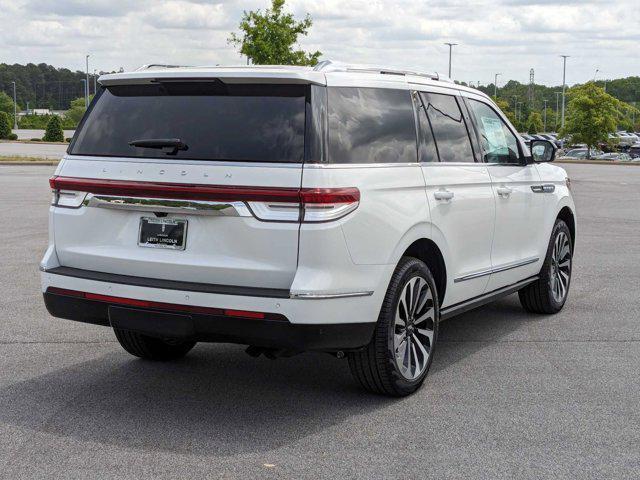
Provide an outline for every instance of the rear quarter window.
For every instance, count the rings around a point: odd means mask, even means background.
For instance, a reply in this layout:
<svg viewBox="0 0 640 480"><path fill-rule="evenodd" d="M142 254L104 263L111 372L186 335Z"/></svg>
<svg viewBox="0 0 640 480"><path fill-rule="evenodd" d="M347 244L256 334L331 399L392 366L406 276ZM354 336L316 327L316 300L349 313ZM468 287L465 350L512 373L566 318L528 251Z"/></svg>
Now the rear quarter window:
<svg viewBox="0 0 640 480"><path fill-rule="evenodd" d="M328 87L328 159L330 163L408 163L417 161L416 129L410 92L406 90L342 87Z"/></svg>
<svg viewBox="0 0 640 480"><path fill-rule="evenodd" d="M305 109L308 87L304 85L251 85L225 84L219 81L204 82L165 82L152 84L113 86L102 89L80 128L68 153L74 155L107 156L262 162L302 162L304 158L305 130ZM158 148L142 148L129 145L131 141L146 139L179 139L189 147L170 156Z"/></svg>

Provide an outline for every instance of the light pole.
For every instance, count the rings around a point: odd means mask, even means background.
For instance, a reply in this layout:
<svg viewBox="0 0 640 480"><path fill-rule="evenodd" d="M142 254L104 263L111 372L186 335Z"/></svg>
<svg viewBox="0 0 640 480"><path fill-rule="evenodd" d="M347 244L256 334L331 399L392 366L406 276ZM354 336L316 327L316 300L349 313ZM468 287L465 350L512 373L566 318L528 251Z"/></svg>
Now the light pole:
<svg viewBox="0 0 640 480"><path fill-rule="evenodd" d="M559 95L562 93L557 91L555 92L556 100L555 121L555 126L554 128L557 133L559 107Z"/></svg>
<svg viewBox="0 0 640 480"><path fill-rule="evenodd" d="M561 58L563 58L563 74L562 97L562 102L561 125L561 129L563 129L565 125L565 103L566 94L565 96L566 88L566 61L569 56L567 55L561 55Z"/></svg>
<svg viewBox="0 0 640 480"><path fill-rule="evenodd" d="M446 43L444 44L449 46L449 64L448 75L450 79L452 75L452 50L453 46L458 45L455 43Z"/></svg>
<svg viewBox="0 0 640 480"><path fill-rule="evenodd" d="M88 108L87 95L86 97L87 89L87 85L88 83L86 79L81 79L82 84L83 82L83 87L85 94L85 107Z"/></svg>
<svg viewBox="0 0 640 480"><path fill-rule="evenodd" d="M547 133L545 132L548 130L546 129L547 121L547 104L548 100L547 99L543 99L544 105L544 115L543 124L544 124L543 128L543 132Z"/></svg>
<svg viewBox="0 0 640 480"><path fill-rule="evenodd" d="M16 82L12 80L13 87L13 91L14 111L14 129L16 130L18 129L17 120L17 109L16 90Z"/></svg>
<svg viewBox="0 0 640 480"><path fill-rule="evenodd" d="M497 99L497 86L498 76L502 75L500 74L502 73L496 73L494 77L494 98Z"/></svg>
<svg viewBox="0 0 640 480"><path fill-rule="evenodd" d="M94 96L97 92L97 71L98 70L94 69L93 73L94 79L93 77L94 83Z"/></svg>
<svg viewBox="0 0 640 480"><path fill-rule="evenodd" d="M597 74L599 73L599 69L596 69L595 71L593 80L595 84Z"/></svg>
<svg viewBox="0 0 640 480"><path fill-rule="evenodd" d="M88 108L89 102L89 59L90 55L88 53L86 56L86 70L85 91L85 107Z"/></svg>

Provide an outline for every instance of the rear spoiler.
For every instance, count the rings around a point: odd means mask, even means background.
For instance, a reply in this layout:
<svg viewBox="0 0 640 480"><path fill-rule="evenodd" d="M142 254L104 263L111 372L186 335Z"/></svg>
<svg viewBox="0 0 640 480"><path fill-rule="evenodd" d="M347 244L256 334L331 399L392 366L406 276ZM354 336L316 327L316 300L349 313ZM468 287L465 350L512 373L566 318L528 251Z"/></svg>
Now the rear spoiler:
<svg viewBox="0 0 640 480"><path fill-rule="evenodd" d="M307 84L326 85L325 73L304 69L293 69L289 70L269 68L262 69L248 68L243 69L226 67L204 68L152 68L138 71L103 75L99 77L98 81L102 86L152 83L160 81L181 81L204 82L216 80L221 80L227 83Z"/></svg>

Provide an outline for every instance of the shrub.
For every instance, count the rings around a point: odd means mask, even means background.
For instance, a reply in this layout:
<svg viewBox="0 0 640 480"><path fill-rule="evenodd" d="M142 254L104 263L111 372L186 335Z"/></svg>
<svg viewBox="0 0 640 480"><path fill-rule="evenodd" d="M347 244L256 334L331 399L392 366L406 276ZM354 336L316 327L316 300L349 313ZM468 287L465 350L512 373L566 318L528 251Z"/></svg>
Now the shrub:
<svg viewBox="0 0 640 480"><path fill-rule="evenodd" d="M70 143L72 139L71 137L67 137L66 139L65 137L65 142Z"/></svg>
<svg viewBox="0 0 640 480"><path fill-rule="evenodd" d="M60 119L57 115L52 116L47 124L43 140L49 142L64 142L64 134L61 123Z"/></svg>
<svg viewBox="0 0 640 480"><path fill-rule="evenodd" d="M11 123L10 118L8 114L0 111L0 139L7 139L11 133Z"/></svg>
<svg viewBox="0 0 640 480"><path fill-rule="evenodd" d="M40 142L43 140L40 138L31 138L30 141L35 142Z"/></svg>
<svg viewBox="0 0 640 480"><path fill-rule="evenodd" d="M18 139L18 135L14 133L11 133L8 137L9 140L16 140Z"/></svg>

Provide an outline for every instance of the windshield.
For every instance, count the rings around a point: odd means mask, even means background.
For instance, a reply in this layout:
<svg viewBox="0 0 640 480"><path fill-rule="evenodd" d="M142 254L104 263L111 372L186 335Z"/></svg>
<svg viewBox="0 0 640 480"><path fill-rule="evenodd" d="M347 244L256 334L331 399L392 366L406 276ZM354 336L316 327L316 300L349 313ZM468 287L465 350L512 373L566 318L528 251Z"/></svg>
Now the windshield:
<svg viewBox="0 0 640 480"><path fill-rule="evenodd" d="M308 87L304 85L277 85L225 84L217 80L205 82L167 82L139 85L110 86L102 89L82 123L69 150L70 155L113 156L259 162L302 162L304 155L305 107ZM179 144L181 148L173 148L172 144Z"/></svg>

